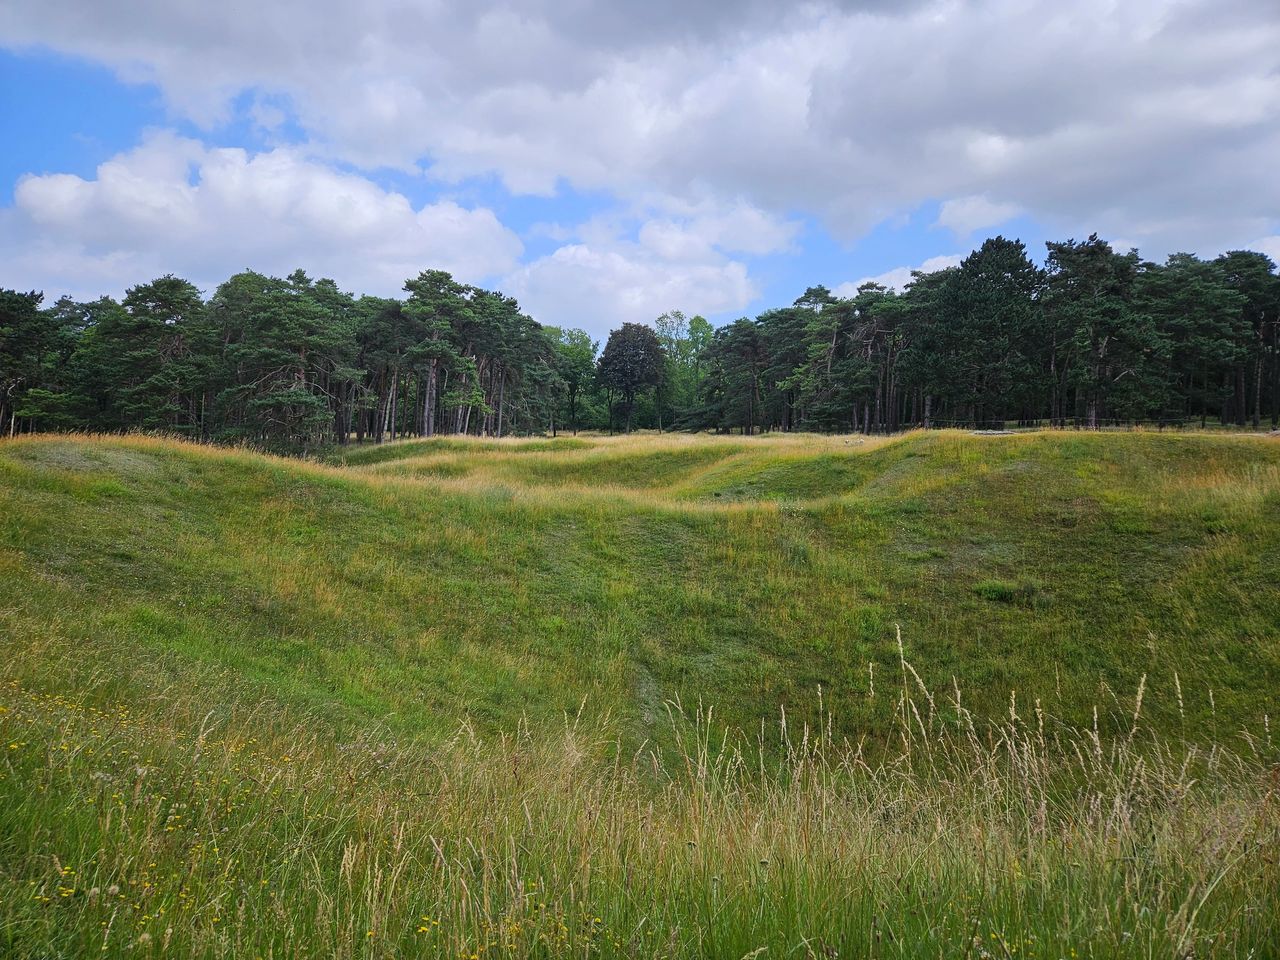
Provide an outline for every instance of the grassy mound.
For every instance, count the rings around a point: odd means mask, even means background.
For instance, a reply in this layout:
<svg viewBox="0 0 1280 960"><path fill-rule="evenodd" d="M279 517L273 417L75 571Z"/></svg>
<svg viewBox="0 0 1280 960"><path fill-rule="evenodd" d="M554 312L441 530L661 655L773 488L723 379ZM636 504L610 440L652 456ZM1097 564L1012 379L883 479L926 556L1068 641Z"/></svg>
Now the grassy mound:
<svg viewBox="0 0 1280 960"><path fill-rule="evenodd" d="M42 437L0 443L0 953L16 956L716 956L1210 956L1267 955L1278 938L1280 816L1270 726L1280 674L1280 442L1254 437L937 433L861 442L847 438L582 437L543 441L433 439L355 450L327 466L145 438Z"/></svg>
<svg viewBox="0 0 1280 960"><path fill-rule="evenodd" d="M17 651L39 642L95 651L98 664L122 662L141 649L193 683L230 668L237 685L353 723L375 717L403 733L439 732L462 716L499 725L607 706L636 742L649 737L666 701L713 704L731 724L752 730L783 707L810 719L819 687L851 736L882 731L894 712L872 683L897 671L899 626L910 658L931 688L963 688L981 714L1001 713L1012 690L1080 723L1130 697L1144 675L1160 706L1150 719L1164 729L1232 731L1262 716L1280 682L1280 442L1244 437L930 434L862 443L842 438L707 439L681 436L486 442L448 438L351 452L348 467L333 468L149 439L43 438L0 446L0 623Z"/></svg>

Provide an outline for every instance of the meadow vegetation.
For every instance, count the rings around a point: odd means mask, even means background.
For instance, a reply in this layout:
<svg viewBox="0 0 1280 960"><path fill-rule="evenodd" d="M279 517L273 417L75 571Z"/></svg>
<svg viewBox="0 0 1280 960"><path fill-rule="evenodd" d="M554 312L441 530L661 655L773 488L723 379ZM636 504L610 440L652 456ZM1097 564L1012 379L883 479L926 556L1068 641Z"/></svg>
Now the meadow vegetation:
<svg viewBox="0 0 1280 960"><path fill-rule="evenodd" d="M889 438L632 436L490 441L449 437L354 449L310 463L144 437L29 437L0 444L0 953L15 956L385 957L950 957L1275 956L1280 938L1280 755L1271 730L1280 678L1280 442L1258 436L1062 433L982 436L946 431Z"/></svg>

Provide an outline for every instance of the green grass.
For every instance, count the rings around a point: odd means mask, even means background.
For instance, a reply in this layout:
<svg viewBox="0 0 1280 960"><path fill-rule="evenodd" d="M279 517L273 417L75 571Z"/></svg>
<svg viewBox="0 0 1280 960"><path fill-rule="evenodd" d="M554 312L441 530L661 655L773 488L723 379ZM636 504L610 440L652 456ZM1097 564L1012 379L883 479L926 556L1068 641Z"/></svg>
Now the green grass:
<svg viewBox="0 0 1280 960"><path fill-rule="evenodd" d="M1260 438L1135 435L972 437L956 432L857 444L841 438L609 438L484 442L442 438L352 452L366 466L337 468L143 439L44 438L0 446L0 621L15 645L56 637L69 648L89 644L105 658L146 648L181 676L233 667L239 685L357 724L374 715L403 735L438 734L464 716L493 729L557 718L587 697L591 711L607 706L632 743L659 735L653 721L667 700L714 703L727 723L752 730L784 706L804 718L820 685L850 737L884 730L892 712L867 697L870 673L896 666L895 624L926 683L942 689L957 680L984 714L998 713L1011 689L1081 723L1100 705L1105 715L1146 676L1160 729L1235 729L1262 716L1279 684L1280 444ZM1175 674L1185 695L1182 715L1172 708Z"/></svg>
<svg viewBox="0 0 1280 960"><path fill-rule="evenodd" d="M327 466L144 438L41 437L0 443L0 950L18 956L565 956L881 956L1275 956L1278 819L1269 724L1280 682L1280 442L1252 436L1035 434L978 437L949 432L861 442L848 438L585 437L527 441L441 438L354 449Z"/></svg>

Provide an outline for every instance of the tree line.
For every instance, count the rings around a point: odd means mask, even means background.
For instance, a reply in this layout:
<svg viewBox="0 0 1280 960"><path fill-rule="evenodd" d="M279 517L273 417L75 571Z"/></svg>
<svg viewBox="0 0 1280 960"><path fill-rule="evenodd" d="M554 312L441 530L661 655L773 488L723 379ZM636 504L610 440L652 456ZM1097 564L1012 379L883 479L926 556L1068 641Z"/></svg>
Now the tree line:
<svg viewBox="0 0 1280 960"><path fill-rule="evenodd" d="M1159 264L1142 260L1136 250L1121 254L1095 235L1086 240L1049 243L1045 265L1034 264L1021 242L998 237L986 241L954 268L916 275L901 294L874 283L862 284L851 298L836 298L824 287L812 287L792 305L721 327L699 358L702 374L697 403L680 414L676 425L692 429L791 430L890 432L906 428L957 425L993 428L1044 423L1093 427L1116 421L1195 422L1260 426L1280 422L1280 282L1274 263L1262 253L1235 250L1209 261L1178 253Z"/></svg>
<svg viewBox="0 0 1280 960"><path fill-rule="evenodd" d="M602 351L585 331L538 325L507 295L460 283L445 271L429 270L406 282L403 298L357 297L297 270L284 280L249 271L228 278L207 300L191 282L169 275L129 289L123 299L59 300L46 307L39 292L0 291L0 422L8 432L141 429L290 450L411 436L555 433L562 429L796 430L890 432L916 426L1036 424L1098 426L1118 419L1259 425L1280 422L1280 278L1272 261L1260 252L1234 251L1209 261L1178 253L1159 265L1092 238L1050 244L1044 265L1033 263L1021 241L991 238L954 268L914 277L901 293L868 282L844 299L817 285L788 306L714 328L706 319L671 310L649 325L628 323L611 332Z"/></svg>
<svg viewBox="0 0 1280 960"><path fill-rule="evenodd" d="M279 449L308 449L328 444L449 433L491 434L539 431L553 424L574 372L565 357L595 351L580 331L566 335L533 322L509 296L456 282L449 273L432 270L405 282L405 298L354 297L326 278L314 281L300 270L283 279L252 272L239 273L220 285L207 301L191 282L169 275L130 289L120 302L108 297L84 304L65 297L43 310L41 294L0 291L0 413L10 433L34 430L153 430L224 442L246 442Z"/></svg>

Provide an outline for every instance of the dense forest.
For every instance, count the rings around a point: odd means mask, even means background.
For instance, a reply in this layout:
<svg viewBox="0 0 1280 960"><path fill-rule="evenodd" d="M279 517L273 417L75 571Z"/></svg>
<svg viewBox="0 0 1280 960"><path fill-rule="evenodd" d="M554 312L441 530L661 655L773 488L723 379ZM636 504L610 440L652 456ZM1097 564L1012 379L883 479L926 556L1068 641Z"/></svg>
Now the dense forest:
<svg viewBox="0 0 1280 960"><path fill-rule="evenodd" d="M204 439L304 450L335 443L460 433L497 436L580 429L802 430L889 432L917 426L1051 424L1091 427L1122 421L1275 426L1280 419L1280 276L1264 254L1235 250L1210 261L1179 253L1158 265L1093 238L1050 244L1043 267L1032 261L1022 243L996 236L956 267L915 277L901 294L869 282L848 299L814 286L791 305L720 327L673 310L648 325L628 323L610 333L602 351L586 332L537 324L504 294L459 283L443 271L426 271L405 283L403 299L355 296L299 270L283 280L248 271L229 278L207 298L189 281L169 275L129 289L124 298L78 302L65 297L45 307L42 294L0 290L0 422L6 432L154 430Z"/></svg>

